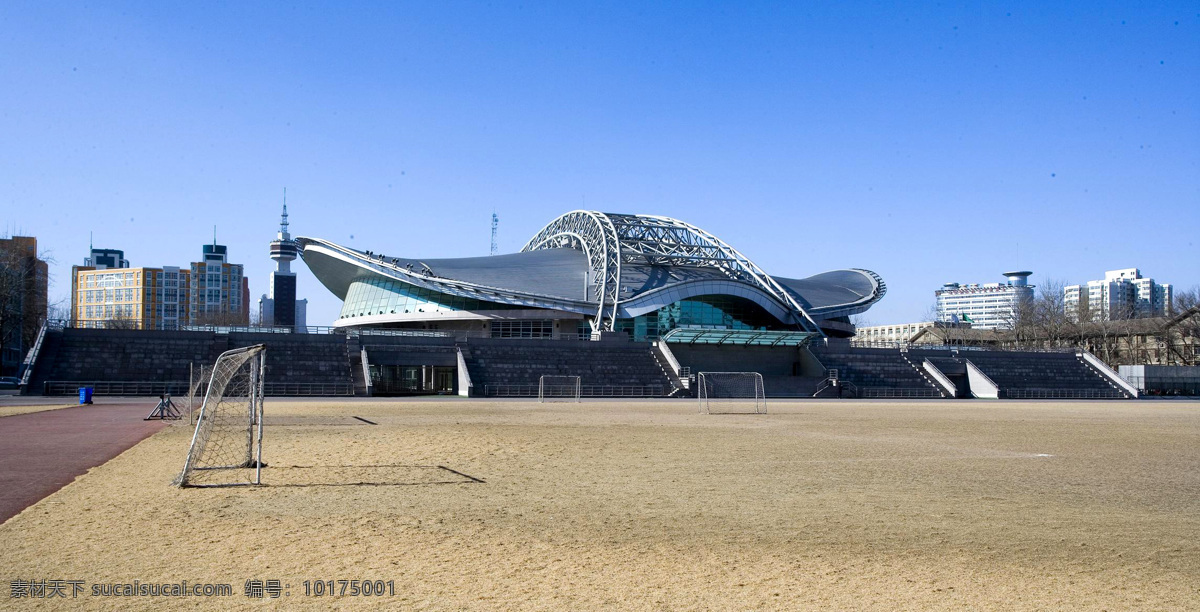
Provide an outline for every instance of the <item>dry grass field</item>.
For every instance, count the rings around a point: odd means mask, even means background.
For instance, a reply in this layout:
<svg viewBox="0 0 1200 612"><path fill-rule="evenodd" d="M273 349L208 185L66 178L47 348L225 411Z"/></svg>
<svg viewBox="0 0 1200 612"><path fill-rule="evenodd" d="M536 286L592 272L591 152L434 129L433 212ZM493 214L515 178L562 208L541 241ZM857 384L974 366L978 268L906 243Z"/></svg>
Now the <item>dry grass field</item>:
<svg viewBox="0 0 1200 612"><path fill-rule="evenodd" d="M79 403L67 401L57 401L53 398L27 398L19 396L0 396L0 417L76 407Z"/></svg>
<svg viewBox="0 0 1200 612"><path fill-rule="evenodd" d="M143 582L231 583L236 594L223 599L97 598L86 593L75 601L15 600L0 592L6 609L252 608L531 609L1109 609L1200 609L1200 402L771 402L768 415L698 415L692 401L549 404L448 399L413 401L286 401L267 399L265 487L180 490L168 485L181 467L191 432L184 427L167 428L0 526L0 579L81 579L85 584ZM393 580L394 597L305 596L304 580ZM279 579L289 593L276 600L251 600L242 594L247 579Z"/></svg>

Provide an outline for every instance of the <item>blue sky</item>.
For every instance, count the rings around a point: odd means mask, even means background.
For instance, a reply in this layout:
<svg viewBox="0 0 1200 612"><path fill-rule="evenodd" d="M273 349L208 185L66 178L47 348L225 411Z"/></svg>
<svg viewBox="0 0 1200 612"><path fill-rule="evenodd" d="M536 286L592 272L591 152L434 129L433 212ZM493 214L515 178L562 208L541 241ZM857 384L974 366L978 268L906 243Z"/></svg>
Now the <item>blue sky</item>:
<svg viewBox="0 0 1200 612"><path fill-rule="evenodd" d="M774 275L800 277L844 266L873 269L888 282L889 295L865 316L869 323L919 320L942 282L995 282L1009 268L1033 269L1035 278L1082 282L1126 266L1185 289L1200 283L1200 15L1196 2L939 4L677 3L96 3L5 2L0 11L0 232L33 236L54 257L52 299L69 296L69 268L86 257L89 231L97 247L124 249L134 266L187 265L213 233L247 269L254 296L265 292L272 263L267 256L286 186L293 233L396 255L434 258L487 254L493 210L500 216L499 249L513 252L556 215L577 208L674 216L716 233ZM332 323L341 304L298 263L311 325Z"/></svg>

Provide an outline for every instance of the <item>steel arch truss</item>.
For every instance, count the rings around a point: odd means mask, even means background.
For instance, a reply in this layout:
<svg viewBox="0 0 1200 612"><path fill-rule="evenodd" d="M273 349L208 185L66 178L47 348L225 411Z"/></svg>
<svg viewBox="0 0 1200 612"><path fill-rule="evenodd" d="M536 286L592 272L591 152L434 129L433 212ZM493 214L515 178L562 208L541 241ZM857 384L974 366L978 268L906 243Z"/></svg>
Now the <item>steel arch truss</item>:
<svg viewBox="0 0 1200 612"><path fill-rule="evenodd" d="M583 250L589 261L589 277L587 281L590 296L598 302L598 313L591 322L593 332L613 330L616 318L620 283L620 242L614 225L604 213L577 210L562 215L546 226L522 248L522 252L553 248L571 248Z"/></svg>
<svg viewBox="0 0 1200 612"><path fill-rule="evenodd" d="M792 295L754 263L717 237L693 225L669 217L604 213L595 211L572 211L552 221L528 242L521 251L563 247L581 249L587 254L594 278L604 281L595 285L595 293L600 302L598 314L593 324L594 330L612 331L618 307L622 264L705 267L719 270L731 279L753 285L787 307L796 318L794 322L809 332L822 333L819 327Z"/></svg>

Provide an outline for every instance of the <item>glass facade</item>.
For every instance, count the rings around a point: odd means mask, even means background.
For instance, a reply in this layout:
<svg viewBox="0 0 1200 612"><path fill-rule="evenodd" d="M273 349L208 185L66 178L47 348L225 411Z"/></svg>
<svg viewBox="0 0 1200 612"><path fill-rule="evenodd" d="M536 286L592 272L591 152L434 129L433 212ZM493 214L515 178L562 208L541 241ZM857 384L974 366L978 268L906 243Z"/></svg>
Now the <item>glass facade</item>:
<svg viewBox="0 0 1200 612"><path fill-rule="evenodd" d="M656 339L672 329L681 328L767 330L788 329L759 305L748 299L725 295L709 295L689 298L671 304L653 312L630 319L618 319L615 324L615 330L628 332L632 338L639 341Z"/></svg>
<svg viewBox="0 0 1200 612"><path fill-rule="evenodd" d="M520 320L518 321L492 321L491 326L491 338L554 338L554 320Z"/></svg>
<svg viewBox="0 0 1200 612"><path fill-rule="evenodd" d="M783 324L763 308L749 299L728 295L703 295L684 299L649 313L630 319L618 319L615 323L615 331L626 331L635 341L655 340L675 328L754 330L788 330L793 328ZM511 305L450 295L380 276L364 276L351 283L340 315L340 319L397 314L417 315L461 311L532 310L527 306ZM491 322L492 337L531 338L556 337L553 318ZM575 329L562 328L557 337L590 338L590 326L587 321L577 321Z"/></svg>
<svg viewBox="0 0 1200 612"><path fill-rule="evenodd" d="M351 283L340 315L342 319L370 315L431 313L435 312L528 309L527 307L490 302L450 295L422 288L379 276L369 276L357 279Z"/></svg>

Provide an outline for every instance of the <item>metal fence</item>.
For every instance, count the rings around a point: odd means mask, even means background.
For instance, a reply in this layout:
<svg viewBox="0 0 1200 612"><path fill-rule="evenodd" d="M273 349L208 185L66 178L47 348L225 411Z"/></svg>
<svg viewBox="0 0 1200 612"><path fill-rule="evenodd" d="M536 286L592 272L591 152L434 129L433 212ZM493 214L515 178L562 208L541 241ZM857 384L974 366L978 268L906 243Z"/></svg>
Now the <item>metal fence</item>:
<svg viewBox="0 0 1200 612"><path fill-rule="evenodd" d="M1000 396L1010 399L1127 399L1127 395L1116 389L1101 390L1089 389L1005 389Z"/></svg>
<svg viewBox="0 0 1200 612"><path fill-rule="evenodd" d="M188 395L188 381L46 381L43 392L47 395L75 395L81 387L92 387L94 395L125 396L149 396L167 394L179 396ZM264 384L264 394L268 396L350 396L354 395L353 383L343 383L269 382ZM207 384L201 384L197 391L197 397L203 397L207 390Z"/></svg>
<svg viewBox="0 0 1200 612"><path fill-rule="evenodd" d="M1043 353L1073 353L1078 351L1078 347L1027 347L992 345L926 344L891 341L860 341L850 340L849 345L853 348L870 348L912 350L945 351L991 351L1014 352Z"/></svg>
<svg viewBox="0 0 1200 612"><path fill-rule="evenodd" d="M183 396L188 393L188 381L45 381L44 386L44 395L76 395L80 388L87 387L93 388L94 395L134 396L145 396L166 394Z"/></svg>
<svg viewBox="0 0 1200 612"><path fill-rule="evenodd" d="M660 385L580 385L580 397L610 398L633 397L666 397L666 386ZM536 398L539 394L539 384L485 384L484 389L484 397L525 397Z"/></svg>
<svg viewBox="0 0 1200 612"><path fill-rule="evenodd" d="M148 331L179 331L206 332L222 334L237 333L303 334L316 335L340 335L352 337L367 336L385 336L439 338L453 338L460 341L464 341L470 338L486 338L524 340L590 340L590 334L563 332L548 336L527 336L515 335L511 336L484 330L434 330L355 328L324 326L286 327L246 325L183 325L167 329L154 329ZM104 325L103 322L54 319L45 321L49 329L59 330L66 329L103 329L141 331L141 327L132 327L133 322L115 320L112 325Z"/></svg>
<svg viewBox="0 0 1200 612"><path fill-rule="evenodd" d="M330 383L264 382L264 395L269 396L350 396L354 395L354 388L352 383Z"/></svg>
<svg viewBox="0 0 1200 612"><path fill-rule="evenodd" d="M858 397L865 398L942 398L943 396L941 392L935 389L917 388L897 388L875 387L863 387L859 389Z"/></svg>

